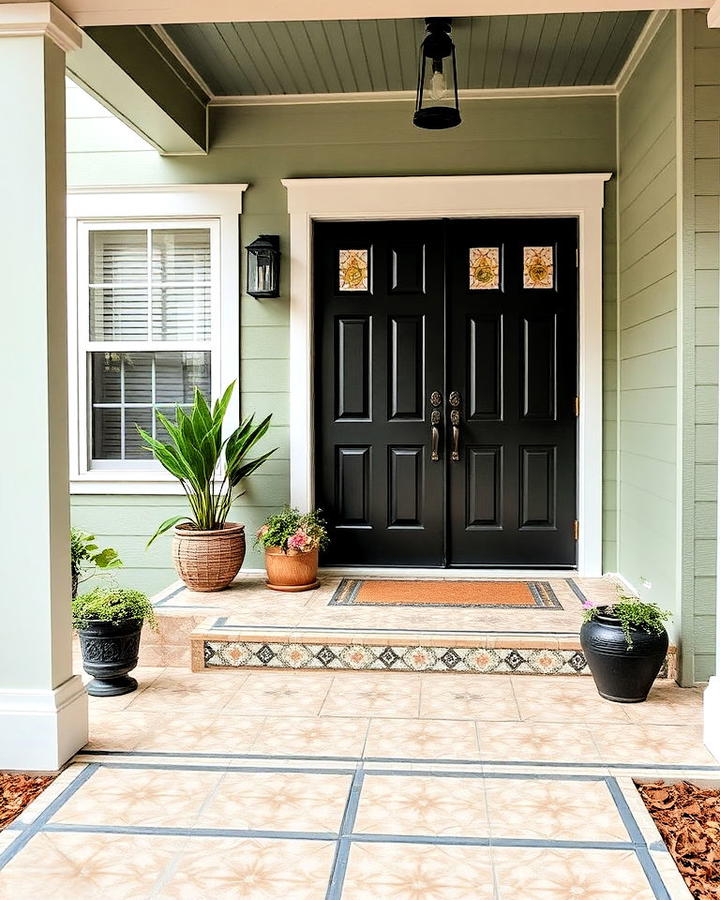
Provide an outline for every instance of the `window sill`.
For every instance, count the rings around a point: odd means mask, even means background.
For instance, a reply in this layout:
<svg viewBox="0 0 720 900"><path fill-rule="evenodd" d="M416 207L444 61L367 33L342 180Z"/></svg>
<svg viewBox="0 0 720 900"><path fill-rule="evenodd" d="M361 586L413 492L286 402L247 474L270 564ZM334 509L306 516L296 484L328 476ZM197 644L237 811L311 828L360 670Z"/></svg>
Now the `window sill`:
<svg viewBox="0 0 720 900"><path fill-rule="evenodd" d="M96 471L82 476L76 476L70 480L69 489L71 495L104 495L108 494L131 495L168 495L185 496L182 486L175 479L151 472L138 472Z"/></svg>

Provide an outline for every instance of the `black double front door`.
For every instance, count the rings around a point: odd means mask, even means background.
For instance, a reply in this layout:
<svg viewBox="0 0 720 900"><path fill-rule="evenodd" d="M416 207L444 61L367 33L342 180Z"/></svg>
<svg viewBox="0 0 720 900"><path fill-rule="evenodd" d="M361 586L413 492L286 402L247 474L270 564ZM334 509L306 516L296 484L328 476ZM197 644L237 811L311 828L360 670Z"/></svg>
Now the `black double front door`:
<svg viewBox="0 0 720 900"><path fill-rule="evenodd" d="M576 563L577 220L536 218L335 223L316 223L314 235L316 501L329 520L331 544L325 560L327 564L377 566L572 566Z"/></svg>

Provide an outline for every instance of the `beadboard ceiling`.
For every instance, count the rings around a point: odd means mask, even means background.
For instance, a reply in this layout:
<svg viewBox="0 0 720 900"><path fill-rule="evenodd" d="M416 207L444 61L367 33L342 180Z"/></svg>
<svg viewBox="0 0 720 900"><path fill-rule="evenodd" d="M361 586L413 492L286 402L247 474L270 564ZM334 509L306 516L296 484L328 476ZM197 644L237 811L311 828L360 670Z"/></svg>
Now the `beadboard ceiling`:
<svg viewBox="0 0 720 900"><path fill-rule="evenodd" d="M387 19L379 20L271 22L167 25L165 31L216 96L306 94L400 91L415 89L418 47L424 32L424 19ZM613 84L647 20L648 12L589 13L456 18L452 27L457 49L459 87L472 89L545 87Z"/></svg>

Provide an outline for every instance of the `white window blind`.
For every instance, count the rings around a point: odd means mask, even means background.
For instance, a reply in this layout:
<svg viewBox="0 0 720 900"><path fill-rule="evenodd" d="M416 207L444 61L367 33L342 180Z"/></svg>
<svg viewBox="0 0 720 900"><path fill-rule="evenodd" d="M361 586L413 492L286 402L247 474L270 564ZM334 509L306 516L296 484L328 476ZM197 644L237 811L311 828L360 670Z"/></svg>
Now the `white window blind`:
<svg viewBox="0 0 720 900"><path fill-rule="evenodd" d="M113 226L90 226L87 233L88 271L88 314L87 345L89 453L91 465L102 466L114 461L134 466L154 463L137 432L137 425L157 436L156 409L171 415L176 405L190 406L196 386L210 399L212 382L213 295L214 287L213 227Z"/></svg>

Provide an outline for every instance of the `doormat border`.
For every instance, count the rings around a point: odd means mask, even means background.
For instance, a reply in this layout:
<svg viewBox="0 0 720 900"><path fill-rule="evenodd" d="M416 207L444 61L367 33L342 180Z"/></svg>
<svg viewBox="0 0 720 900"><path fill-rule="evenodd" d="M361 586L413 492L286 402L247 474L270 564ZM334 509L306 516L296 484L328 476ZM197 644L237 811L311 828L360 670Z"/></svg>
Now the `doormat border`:
<svg viewBox="0 0 720 900"><path fill-rule="evenodd" d="M534 579L479 579L472 581L477 584L490 583L496 584L509 583L522 583L527 585L529 591L535 602L526 604L476 603L425 603L421 602L405 603L356 602L356 598L363 585L368 581L382 581L404 583L408 582L445 584L456 582L465 584L470 582L466 579L433 579L425 578L413 579L353 578L342 578L329 601L328 606L347 606L393 608L414 607L448 609L543 609L564 610L549 581Z"/></svg>

